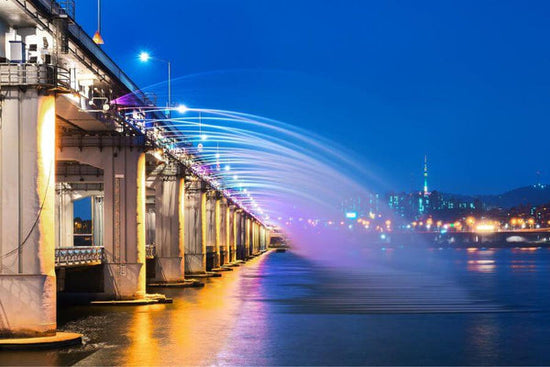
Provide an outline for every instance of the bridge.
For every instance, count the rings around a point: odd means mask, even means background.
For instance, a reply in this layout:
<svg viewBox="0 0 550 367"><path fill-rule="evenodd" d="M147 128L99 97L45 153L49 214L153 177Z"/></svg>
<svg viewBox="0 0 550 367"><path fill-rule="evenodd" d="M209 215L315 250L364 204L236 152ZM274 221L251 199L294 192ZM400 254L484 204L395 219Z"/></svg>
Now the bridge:
<svg viewBox="0 0 550 367"><path fill-rule="evenodd" d="M0 7L0 199L0 336L22 337L48 335L56 332L56 294L59 290L90 294L90 299L109 300L138 300L146 297L147 273L154 282L183 282L187 277L207 274L213 269L232 264L263 252L267 247L269 230L259 217L236 199L218 178L204 172L199 151L183 138L174 138L167 114L154 108L154 104L82 29L74 20L74 5L73 1L27 0L5 0ZM93 218L90 233L86 234L85 247L75 241L74 222L74 202L89 197ZM121 97L126 101L123 107L119 103Z"/></svg>

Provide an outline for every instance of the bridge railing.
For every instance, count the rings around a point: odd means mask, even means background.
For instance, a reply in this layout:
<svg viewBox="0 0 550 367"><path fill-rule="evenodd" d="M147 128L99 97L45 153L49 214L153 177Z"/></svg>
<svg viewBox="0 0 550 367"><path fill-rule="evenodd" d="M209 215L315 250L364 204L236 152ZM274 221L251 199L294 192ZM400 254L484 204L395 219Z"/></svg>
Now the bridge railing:
<svg viewBox="0 0 550 367"><path fill-rule="evenodd" d="M25 63L0 63L0 86L28 86L43 87L49 89L61 89L67 91L71 90L70 83L70 75L69 71L58 66L45 64Z"/></svg>
<svg viewBox="0 0 550 367"><path fill-rule="evenodd" d="M80 246L76 247L64 247L55 249L55 263L57 267L65 266L88 265L97 265L102 263L104 258L104 247L96 246Z"/></svg>

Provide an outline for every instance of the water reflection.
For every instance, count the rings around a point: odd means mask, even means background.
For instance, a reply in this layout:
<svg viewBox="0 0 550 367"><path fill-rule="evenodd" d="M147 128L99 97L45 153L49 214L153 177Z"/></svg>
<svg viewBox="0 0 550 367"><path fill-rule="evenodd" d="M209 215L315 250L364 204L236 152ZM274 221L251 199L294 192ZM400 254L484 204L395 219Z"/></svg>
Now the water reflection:
<svg viewBox="0 0 550 367"><path fill-rule="evenodd" d="M550 364L550 336L547 330L550 318L550 251L517 251L498 249L469 251L448 249L436 251L393 248L391 252L374 249L357 251L353 267L327 267L312 263L291 253L273 254L255 260L208 283L204 289L167 289L164 293L174 298L174 304L139 307L104 308L96 307L62 308L60 327L84 333L88 339L84 347L50 352L9 352L0 354L0 364L85 365L379 365Z"/></svg>
<svg viewBox="0 0 550 367"><path fill-rule="evenodd" d="M142 308L133 313L133 318L129 321L130 328L127 335L130 341L130 344L123 354L121 359L128 365L154 365L159 359L159 340L165 339L163 335L156 335L156 330L153 317L156 311L164 309L163 305L153 305Z"/></svg>
<svg viewBox="0 0 550 367"><path fill-rule="evenodd" d="M471 319L468 323L467 331L465 340L466 344L468 360L468 364L473 365L494 365L498 363L498 339L499 335L498 324L496 320L496 314L486 314L484 315L479 315Z"/></svg>
<svg viewBox="0 0 550 367"><path fill-rule="evenodd" d="M494 272L496 267L495 265L495 261L493 260L468 260L467 265L468 263L468 268L467 266L468 271L472 271L484 273L490 273Z"/></svg>

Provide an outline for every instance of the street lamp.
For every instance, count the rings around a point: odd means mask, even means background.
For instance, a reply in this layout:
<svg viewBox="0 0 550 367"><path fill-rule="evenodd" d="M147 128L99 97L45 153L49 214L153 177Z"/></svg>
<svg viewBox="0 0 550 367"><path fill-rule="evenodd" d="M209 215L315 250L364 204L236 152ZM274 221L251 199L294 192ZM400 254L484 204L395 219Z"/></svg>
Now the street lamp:
<svg viewBox="0 0 550 367"><path fill-rule="evenodd" d="M171 62L167 60L161 59L156 57L152 57L148 52L142 51L139 55L139 59L140 61L145 63L149 61L150 60L154 60L163 62L167 63L168 71L168 99L167 103L169 108L173 107L172 106L171 99ZM169 118L170 116L170 110L168 110Z"/></svg>
<svg viewBox="0 0 550 367"><path fill-rule="evenodd" d="M103 45L104 41L100 33L101 31L101 0L98 0L97 7L97 29L92 39L97 45Z"/></svg>

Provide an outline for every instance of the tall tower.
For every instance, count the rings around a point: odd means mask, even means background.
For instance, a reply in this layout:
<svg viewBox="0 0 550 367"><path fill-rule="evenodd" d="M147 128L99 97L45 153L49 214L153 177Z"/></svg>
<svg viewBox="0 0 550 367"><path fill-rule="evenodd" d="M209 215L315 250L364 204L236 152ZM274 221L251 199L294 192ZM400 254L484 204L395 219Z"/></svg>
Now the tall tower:
<svg viewBox="0 0 550 367"><path fill-rule="evenodd" d="M429 195L428 186L428 170L427 159L427 155L425 155L424 164L424 174L423 172L424 178L424 195L427 196Z"/></svg>

